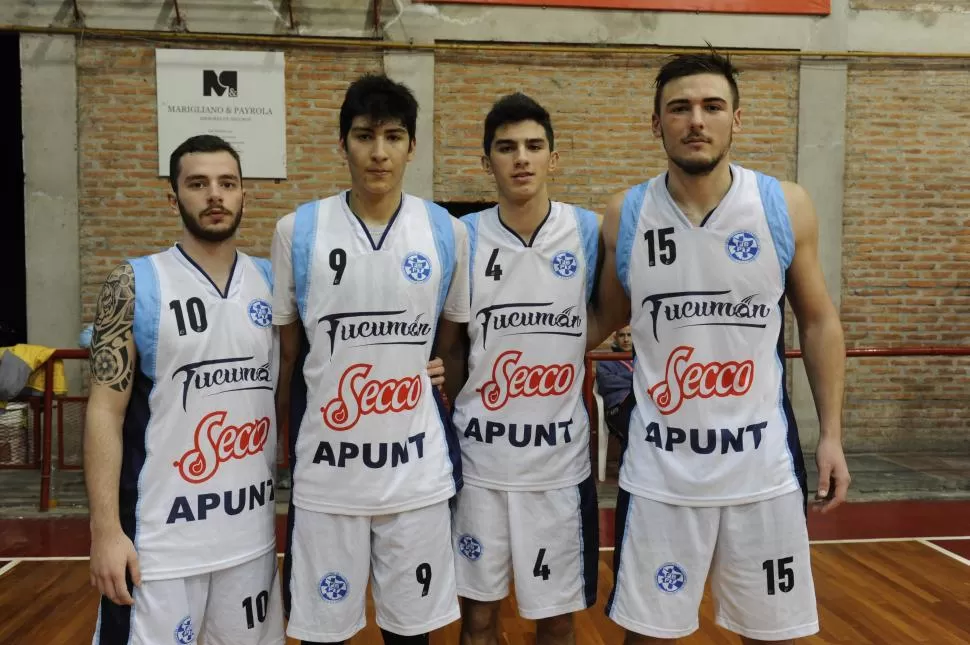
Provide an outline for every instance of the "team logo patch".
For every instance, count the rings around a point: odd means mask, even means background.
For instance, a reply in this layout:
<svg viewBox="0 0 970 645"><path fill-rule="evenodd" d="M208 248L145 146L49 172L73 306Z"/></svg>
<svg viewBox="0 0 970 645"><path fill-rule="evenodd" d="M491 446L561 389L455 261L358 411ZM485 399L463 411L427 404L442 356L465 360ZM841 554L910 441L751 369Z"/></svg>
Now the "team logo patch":
<svg viewBox="0 0 970 645"><path fill-rule="evenodd" d="M349 583L343 575L337 572L331 572L324 575L320 582L319 587L320 594L323 600L329 603L337 603L345 599L349 592Z"/></svg>
<svg viewBox="0 0 970 645"><path fill-rule="evenodd" d="M424 282L430 277L432 270L431 263L428 257L419 252L411 252L406 257L402 266L403 273L408 280L415 283L420 283Z"/></svg>
<svg viewBox="0 0 970 645"><path fill-rule="evenodd" d="M174 640L179 645L187 645L195 641L195 636L190 616L186 616L176 627L174 631Z"/></svg>
<svg viewBox="0 0 970 645"><path fill-rule="evenodd" d="M248 310L249 317L252 323L257 326L262 328L269 327L272 323L272 308L269 303L262 299L256 299L249 303Z"/></svg>
<svg viewBox="0 0 970 645"><path fill-rule="evenodd" d="M466 534L461 536L458 540L458 551L466 558L472 561L476 561L480 559L483 551L483 547L480 541L474 536Z"/></svg>
<svg viewBox="0 0 970 645"><path fill-rule="evenodd" d="M755 259L760 251L760 244L757 237L752 233L748 231L741 230L733 233L729 236L726 242L726 250L730 258L735 261L743 263L749 262Z"/></svg>
<svg viewBox="0 0 970 645"><path fill-rule="evenodd" d="M558 276L562 278L570 278L574 276L578 269L578 262L575 254L569 251L560 251L555 254L552 259L551 264L553 272Z"/></svg>
<svg viewBox="0 0 970 645"><path fill-rule="evenodd" d="M665 563L656 571L656 582L659 589L666 593L676 593L682 589L686 583L686 573L682 567L676 563Z"/></svg>

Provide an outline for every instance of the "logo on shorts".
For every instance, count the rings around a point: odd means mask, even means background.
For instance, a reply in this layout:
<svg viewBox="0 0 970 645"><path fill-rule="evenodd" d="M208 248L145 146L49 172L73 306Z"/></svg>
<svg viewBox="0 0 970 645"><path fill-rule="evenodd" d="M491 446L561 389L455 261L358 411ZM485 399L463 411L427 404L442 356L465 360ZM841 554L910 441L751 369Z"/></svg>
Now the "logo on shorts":
<svg viewBox="0 0 970 645"><path fill-rule="evenodd" d="M458 550L467 560L475 561L479 560L483 551L483 547L480 541L475 537L471 535L465 534L458 539Z"/></svg>
<svg viewBox="0 0 970 645"><path fill-rule="evenodd" d="M403 273L408 280L415 283L420 283L424 282L430 277L432 270L431 263L428 257L421 253L417 252L411 252L406 257L402 266Z"/></svg>
<svg viewBox="0 0 970 645"><path fill-rule="evenodd" d="M553 256L551 263L552 269L555 274L562 278L570 278L574 276L578 269L578 262L575 254L569 251L560 251Z"/></svg>
<svg viewBox="0 0 970 645"><path fill-rule="evenodd" d="M746 263L754 260L760 251L760 245L757 237L749 231L740 230L731 234L726 241L726 250L730 258L741 263Z"/></svg>
<svg viewBox="0 0 970 645"><path fill-rule="evenodd" d="M252 323L258 327L264 328L269 327L272 323L272 306L263 299L256 299L249 303L248 310L249 317Z"/></svg>
<svg viewBox="0 0 970 645"><path fill-rule="evenodd" d="M323 576L320 582L319 587L320 594L323 600L329 603L337 603L345 599L349 592L349 583L343 575L337 572L329 572Z"/></svg>
<svg viewBox="0 0 970 645"><path fill-rule="evenodd" d="M186 616L176 627L174 631L174 636L175 642L179 645L187 645L195 641L195 636L190 616Z"/></svg>
<svg viewBox="0 0 970 645"><path fill-rule="evenodd" d="M658 588L665 593L675 593L681 590L686 584L686 573L682 567L676 563L665 563L656 571L656 580Z"/></svg>

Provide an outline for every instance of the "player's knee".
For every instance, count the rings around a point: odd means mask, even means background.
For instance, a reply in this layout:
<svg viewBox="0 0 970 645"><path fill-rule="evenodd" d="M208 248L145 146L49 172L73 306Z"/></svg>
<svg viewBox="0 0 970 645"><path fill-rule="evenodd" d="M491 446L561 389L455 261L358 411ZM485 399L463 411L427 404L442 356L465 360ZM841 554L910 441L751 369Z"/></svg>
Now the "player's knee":
<svg viewBox="0 0 970 645"><path fill-rule="evenodd" d="M570 637L574 632L574 627L572 613L540 619L537 620L537 633L545 635L556 639Z"/></svg>
<svg viewBox="0 0 970 645"><path fill-rule="evenodd" d="M499 606L499 602L482 602L469 599L465 599L463 603L462 612L462 616L463 630L471 634L483 634L495 629L497 623Z"/></svg>

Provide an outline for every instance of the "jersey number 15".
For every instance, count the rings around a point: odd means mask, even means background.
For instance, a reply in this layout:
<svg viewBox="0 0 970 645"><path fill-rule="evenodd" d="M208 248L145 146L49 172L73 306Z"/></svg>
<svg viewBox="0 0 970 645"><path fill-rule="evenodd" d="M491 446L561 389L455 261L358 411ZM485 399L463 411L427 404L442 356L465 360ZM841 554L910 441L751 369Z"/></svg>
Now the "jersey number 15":
<svg viewBox="0 0 970 645"><path fill-rule="evenodd" d="M676 260L676 246L673 240L668 237L674 233L674 227L668 227L656 230L647 230L644 234L644 238L647 243L648 263L650 267L655 266L659 255L660 262L664 265L670 265Z"/></svg>

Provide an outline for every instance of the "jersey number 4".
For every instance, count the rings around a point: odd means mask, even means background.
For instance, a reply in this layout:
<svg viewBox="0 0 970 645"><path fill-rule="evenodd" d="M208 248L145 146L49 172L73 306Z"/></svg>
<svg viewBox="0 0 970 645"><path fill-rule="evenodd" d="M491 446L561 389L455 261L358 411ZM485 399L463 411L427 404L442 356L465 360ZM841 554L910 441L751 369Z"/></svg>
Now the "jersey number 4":
<svg viewBox="0 0 970 645"><path fill-rule="evenodd" d="M170 309L174 312L179 335L184 337L187 333L186 320L187 317L189 326L194 332L201 333L207 329L207 320L204 305L198 297L188 298L185 304L183 314L183 303L179 300L172 300L169 304Z"/></svg>
<svg viewBox="0 0 970 645"><path fill-rule="evenodd" d="M500 280L503 272L500 264L496 264L498 249L493 249L486 267L485 274L486 277L491 277L496 281Z"/></svg>
<svg viewBox="0 0 970 645"><path fill-rule="evenodd" d="M538 552L536 561L534 566L533 573L534 577L539 578L541 577L544 581L549 579L551 572L550 568L545 564L543 562L546 552L546 548L540 548Z"/></svg>

